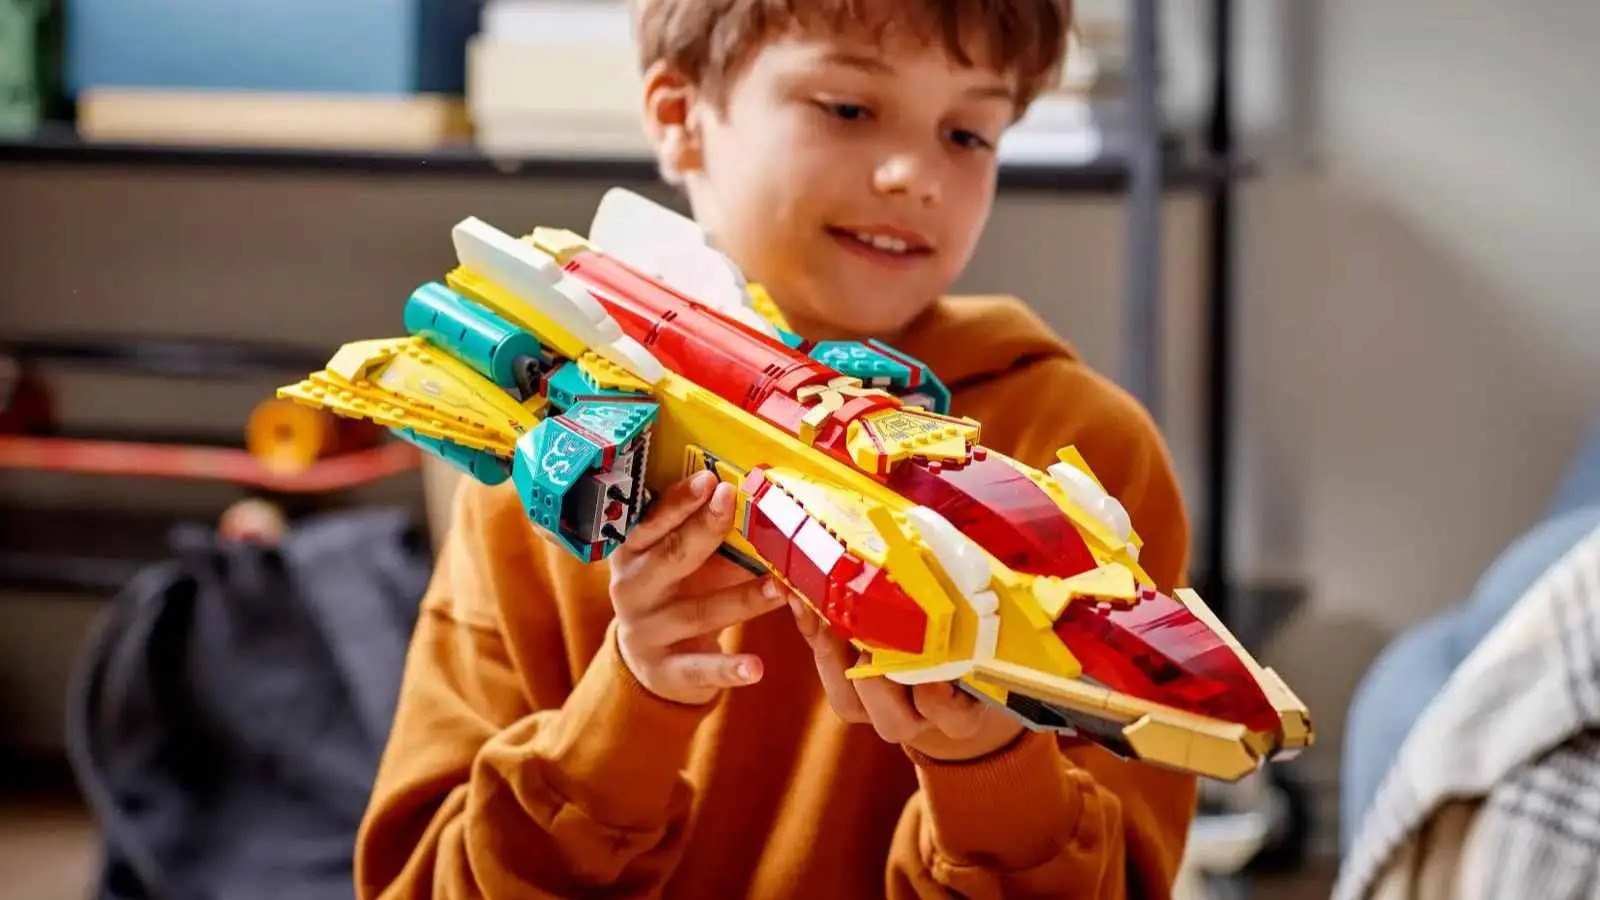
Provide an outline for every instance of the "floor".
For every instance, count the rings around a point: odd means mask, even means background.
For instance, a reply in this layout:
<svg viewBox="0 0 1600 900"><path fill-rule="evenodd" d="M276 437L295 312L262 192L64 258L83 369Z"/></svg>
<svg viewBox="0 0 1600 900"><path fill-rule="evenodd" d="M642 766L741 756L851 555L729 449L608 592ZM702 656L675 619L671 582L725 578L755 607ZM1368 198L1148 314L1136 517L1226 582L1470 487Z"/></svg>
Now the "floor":
<svg viewBox="0 0 1600 900"><path fill-rule="evenodd" d="M98 850L94 825L81 803L69 795L53 791L48 793L12 791L0 796L0 871L6 874L0 881L0 900L86 900L95 886L94 875L98 861Z"/></svg>
<svg viewBox="0 0 1600 900"><path fill-rule="evenodd" d="M0 793L0 873L0 900L90 900L99 860L95 828L84 806L69 790L58 784L42 788L35 784L21 789L12 786ZM1333 872L1328 865L1286 875L1260 876L1239 896L1241 900L1308 900L1330 896Z"/></svg>

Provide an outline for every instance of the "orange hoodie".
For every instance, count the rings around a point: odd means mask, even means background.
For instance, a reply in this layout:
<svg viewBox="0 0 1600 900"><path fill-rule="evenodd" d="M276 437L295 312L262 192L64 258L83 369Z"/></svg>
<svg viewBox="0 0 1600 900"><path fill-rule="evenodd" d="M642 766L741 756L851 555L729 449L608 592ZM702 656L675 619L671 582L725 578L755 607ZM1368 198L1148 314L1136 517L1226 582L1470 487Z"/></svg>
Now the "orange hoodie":
<svg viewBox="0 0 1600 900"><path fill-rule="evenodd" d="M518 898L591 897L806 900L1168 896L1195 804L1195 779L1114 758L1095 746L1034 733L981 761L934 763L881 740L869 725L842 725L825 701L808 647L785 608L736 628L738 645L763 657L767 677L699 709L655 698L635 681L615 651L605 564L581 565L538 535L524 518L513 490L468 484L457 493L453 520L414 634L393 729L358 840L356 875L359 897ZM1112 493L1123 500L1146 543L1141 562L1164 589L1182 581L1186 563L1188 527L1166 449L1137 402L1088 368L1022 304L1010 298L966 298L939 302L896 342L900 350L926 361L953 391L953 412L981 420L984 443L1042 468L1060 445L1076 444Z"/></svg>

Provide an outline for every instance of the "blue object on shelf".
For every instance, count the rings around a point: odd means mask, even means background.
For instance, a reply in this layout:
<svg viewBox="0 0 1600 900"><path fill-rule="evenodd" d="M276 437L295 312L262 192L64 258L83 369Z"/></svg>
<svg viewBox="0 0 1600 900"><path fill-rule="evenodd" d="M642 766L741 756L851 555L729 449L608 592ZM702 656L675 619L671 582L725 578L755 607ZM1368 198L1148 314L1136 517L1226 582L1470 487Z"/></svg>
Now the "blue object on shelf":
<svg viewBox="0 0 1600 900"><path fill-rule="evenodd" d="M475 0L180 0L75 0L65 5L65 87L72 96L95 86L377 94L464 93L466 40L476 31L481 4Z"/></svg>

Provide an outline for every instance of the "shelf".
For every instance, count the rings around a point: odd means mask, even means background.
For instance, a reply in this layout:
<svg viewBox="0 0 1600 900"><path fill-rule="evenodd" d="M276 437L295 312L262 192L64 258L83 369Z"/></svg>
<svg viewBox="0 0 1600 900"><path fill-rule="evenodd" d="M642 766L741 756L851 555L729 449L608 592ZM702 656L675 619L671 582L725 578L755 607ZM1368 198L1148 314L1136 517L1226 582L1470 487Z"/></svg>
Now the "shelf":
<svg viewBox="0 0 1600 900"><path fill-rule="evenodd" d="M148 143L101 143L81 140L70 125L55 124L29 136L0 136L0 162L61 165L150 166L320 173L339 175L401 175L585 180L607 182L656 181L658 176L654 160L633 154L608 157L563 155L494 158L466 144L422 152L171 145ZM1085 163L1002 162L998 183L1002 190L1092 193L1119 193L1128 187L1129 163L1121 154L1113 154ZM1252 165L1194 158L1174 154L1167 168L1167 185L1172 188L1203 187L1251 175Z"/></svg>
<svg viewBox="0 0 1600 900"><path fill-rule="evenodd" d="M106 476L228 482L245 488L284 494L321 494L349 490L416 469L421 462L421 452L405 442L395 441L318 460L303 471L277 472L269 469L245 449L136 441L88 440L66 437L0 436L0 469Z"/></svg>
<svg viewBox="0 0 1600 900"><path fill-rule="evenodd" d="M187 520L145 513L68 509L25 509L0 507L0 590L109 596L117 592L140 570L172 555L170 540L171 530ZM82 534L91 529L95 536L93 549L85 548Z"/></svg>
<svg viewBox="0 0 1600 900"><path fill-rule="evenodd" d="M301 373L321 368L336 347L321 349L228 339L128 336L83 333L71 335L0 338L0 357L12 357L23 363L67 365L82 368L99 368L130 374L183 378L209 379L274 374Z"/></svg>

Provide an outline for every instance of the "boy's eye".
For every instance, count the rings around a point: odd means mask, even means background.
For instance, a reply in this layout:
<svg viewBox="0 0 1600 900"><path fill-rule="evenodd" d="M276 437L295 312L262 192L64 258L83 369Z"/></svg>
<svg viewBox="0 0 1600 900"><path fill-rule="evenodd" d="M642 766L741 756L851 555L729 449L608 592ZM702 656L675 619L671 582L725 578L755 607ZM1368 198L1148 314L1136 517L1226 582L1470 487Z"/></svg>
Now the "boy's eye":
<svg viewBox="0 0 1600 900"><path fill-rule="evenodd" d="M843 102L817 101L818 106L836 118L849 121L863 119L869 115L866 107L860 104Z"/></svg>
<svg viewBox="0 0 1600 900"><path fill-rule="evenodd" d="M950 135L950 140L959 147L966 149L986 150L993 149L992 143L974 132L962 129L954 129Z"/></svg>

